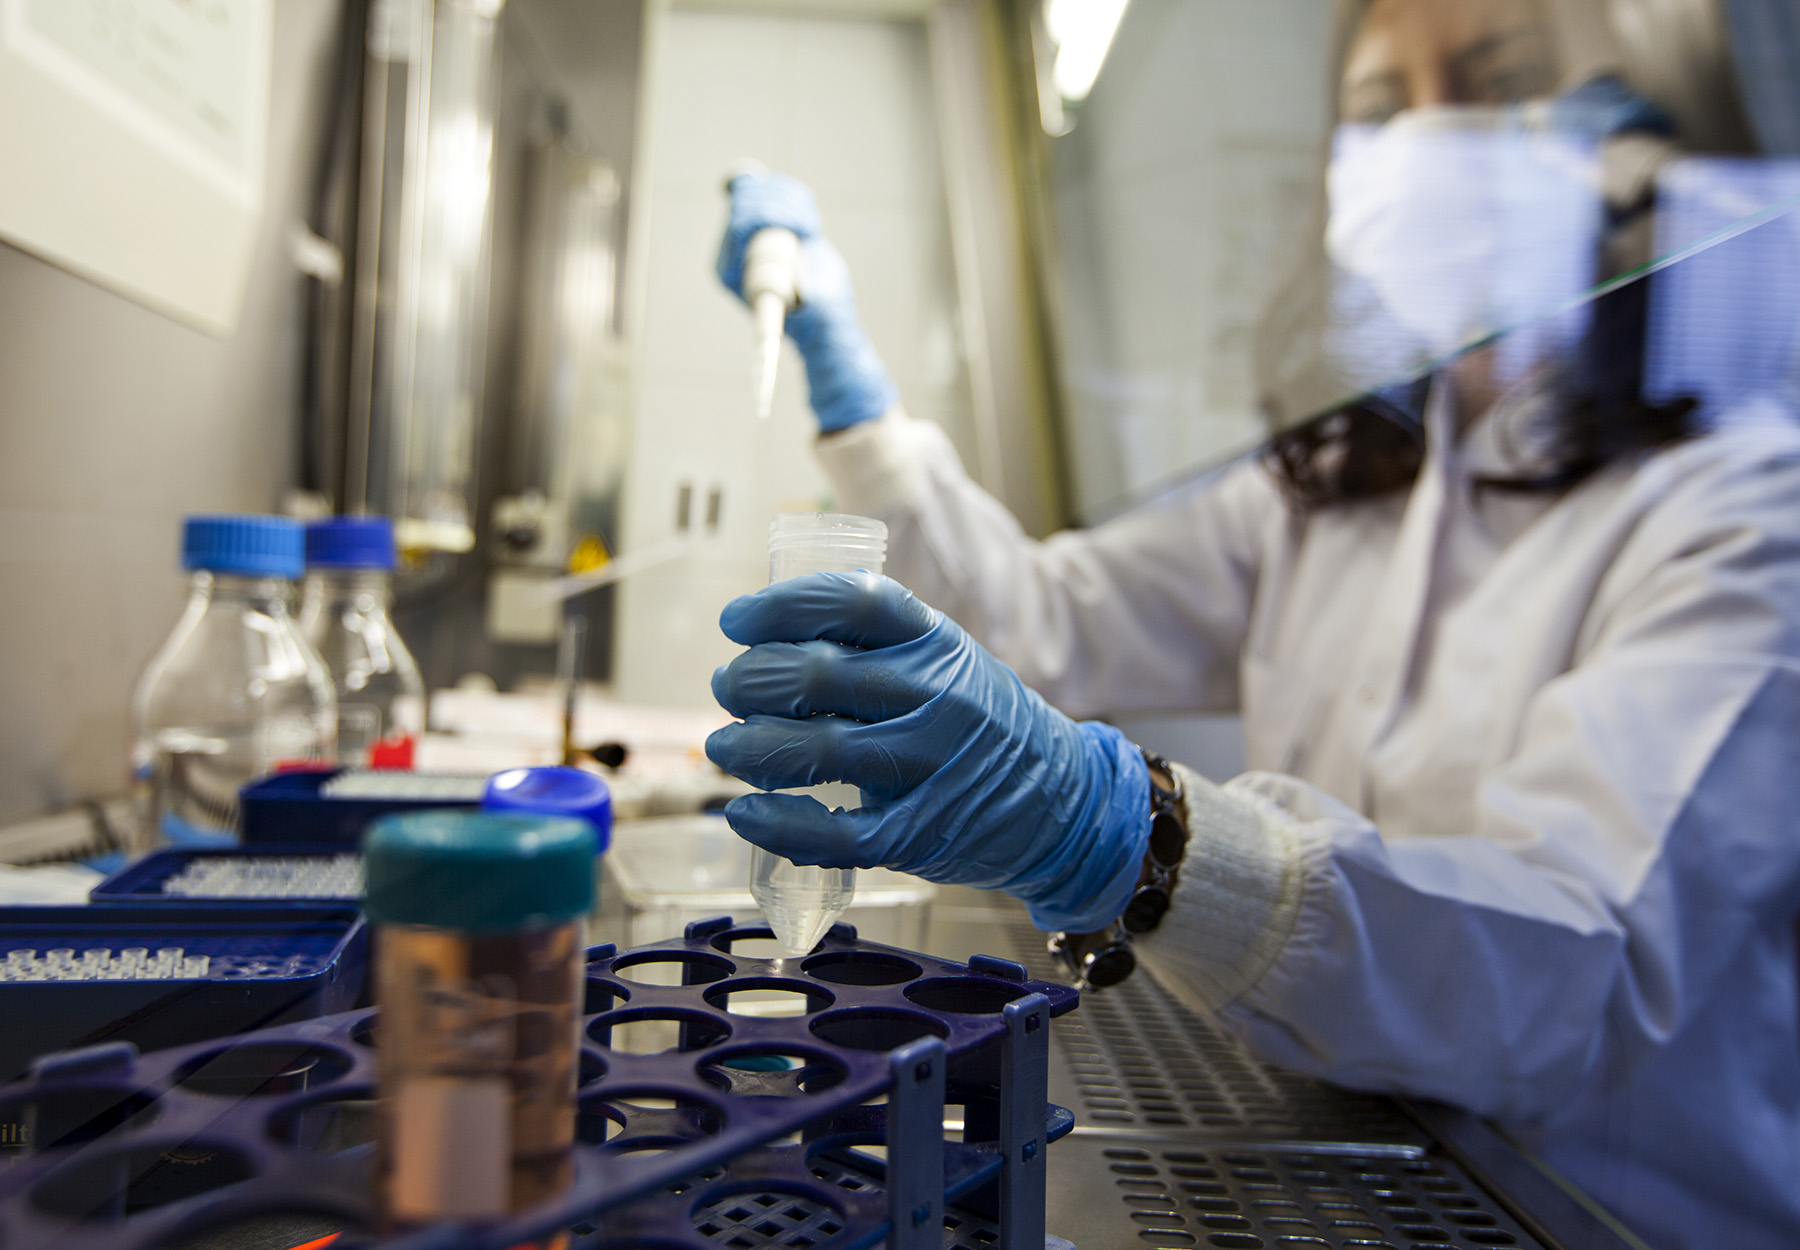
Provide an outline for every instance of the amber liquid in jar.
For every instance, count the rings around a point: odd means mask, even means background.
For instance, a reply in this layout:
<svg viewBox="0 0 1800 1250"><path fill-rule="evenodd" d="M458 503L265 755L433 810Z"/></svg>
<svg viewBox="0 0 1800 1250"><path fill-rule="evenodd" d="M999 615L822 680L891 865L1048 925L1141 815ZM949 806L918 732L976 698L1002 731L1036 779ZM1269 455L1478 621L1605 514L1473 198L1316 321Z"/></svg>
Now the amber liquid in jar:
<svg viewBox="0 0 1800 1250"><path fill-rule="evenodd" d="M441 1219L492 1217L527 1207L559 1195L572 1182L580 992L584 949L579 921L530 931L470 934L394 923L378 927L375 973L382 1006L378 1037L382 1127L377 1181L387 1228L392 1232Z"/></svg>

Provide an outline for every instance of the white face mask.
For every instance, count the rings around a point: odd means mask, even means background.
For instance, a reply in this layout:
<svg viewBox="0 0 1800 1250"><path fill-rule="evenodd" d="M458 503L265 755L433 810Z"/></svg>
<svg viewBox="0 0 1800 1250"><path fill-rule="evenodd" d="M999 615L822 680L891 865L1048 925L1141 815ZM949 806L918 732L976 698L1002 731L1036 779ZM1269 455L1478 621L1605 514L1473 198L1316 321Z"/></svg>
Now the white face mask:
<svg viewBox="0 0 1800 1250"><path fill-rule="evenodd" d="M1384 126L1340 126L1329 173L1328 254L1344 277L1367 284L1391 320L1382 337L1411 339L1407 344L1390 342L1380 354L1441 357L1494 331L1516 331L1500 344L1516 365L1541 356L1552 340L1566 341L1572 317L1564 316L1529 326L1577 300L1595 281L1602 212L1597 146L1592 138L1526 128L1520 110L1432 108L1406 111ZM1369 345L1377 327L1364 325L1352 337Z"/></svg>

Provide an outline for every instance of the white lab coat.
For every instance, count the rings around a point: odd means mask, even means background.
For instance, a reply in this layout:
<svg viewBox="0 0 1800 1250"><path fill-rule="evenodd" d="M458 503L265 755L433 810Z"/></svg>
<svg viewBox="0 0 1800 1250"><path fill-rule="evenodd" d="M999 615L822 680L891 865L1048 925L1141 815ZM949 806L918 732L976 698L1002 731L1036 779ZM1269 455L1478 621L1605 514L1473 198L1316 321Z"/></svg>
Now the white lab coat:
<svg viewBox="0 0 1800 1250"><path fill-rule="evenodd" d="M890 527L889 572L957 619L1054 703L1077 717L1142 710L1242 710L1250 771L1221 788L1187 772L1194 835L1174 910L1140 950L1159 979L1237 1033L1261 1058L1349 1085L1450 1101L1495 1118L1662 1250L1800 1247L1800 588L1800 433L1770 404L1689 443L1603 471L1559 498L1474 492L1469 477L1530 464L1532 404L1499 407L1456 445L1441 403L1433 403L1427 463L1410 493L1296 517L1257 461L1101 526L1035 543L966 476L940 430L898 412L820 441L842 508L884 517Z"/></svg>

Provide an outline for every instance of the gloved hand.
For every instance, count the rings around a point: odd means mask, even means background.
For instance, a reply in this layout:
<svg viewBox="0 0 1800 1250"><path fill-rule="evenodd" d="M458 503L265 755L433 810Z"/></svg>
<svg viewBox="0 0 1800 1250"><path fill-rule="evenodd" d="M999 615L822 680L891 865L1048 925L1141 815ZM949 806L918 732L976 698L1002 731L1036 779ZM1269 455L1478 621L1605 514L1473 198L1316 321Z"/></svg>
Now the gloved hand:
<svg viewBox="0 0 1800 1250"><path fill-rule="evenodd" d="M799 303L786 317L785 329L798 347L806 367L811 405L824 432L836 431L883 414L895 403L897 391L859 323L847 265L821 231L820 215L812 192L802 182L782 174L742 174L730 181L731 211L717 262L718 275L726 287L743 299L745 252L752 235L766 227L785 227L800 238L798 285Z"/></svg>
<svg viewBox="0 0 1800 1250"><path fill-rule="evenodd" d="M714 673L713 690L720 704L743 721L713 733L706 754L724 770L767 790L846 780L862 788L864 808L830 811L810 795L754 794L733 799L724 812L739 835L797 863L844 867L888 866L936 881L1003 889L1026 902L1038 927L1086 932L1117 918L1135 886L1149 833L1149 780L1142 754L1117 730L1097 722L1077 723L1051 707L950 619L919 601L895 581L866 573L817 573L785 580L727 604L720 621L727 636L751 649Z"/></svg>

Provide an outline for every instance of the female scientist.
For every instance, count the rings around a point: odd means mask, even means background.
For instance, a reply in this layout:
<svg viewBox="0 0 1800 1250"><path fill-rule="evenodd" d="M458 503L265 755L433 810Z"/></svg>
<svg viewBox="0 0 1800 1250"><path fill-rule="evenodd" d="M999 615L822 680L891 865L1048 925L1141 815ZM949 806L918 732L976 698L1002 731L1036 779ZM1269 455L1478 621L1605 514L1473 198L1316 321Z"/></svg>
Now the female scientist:
<svg viewBox="0 0 1800 1250"><path fill-rule="evenodd" d="M842 508L887 520L894 578L825 574L782 582L729 604L723 630L749 650L715 675L715 694L737 718L707 746L721 767L768 790L840 778L861 786L869 806L832 813L808 797L757 793L726 809L743 837L802 863L892 868L1017 895L1041 928L1090 935L1128 918L1140 963L1271 1062L1347 1085L1448 1101L1494 1118L1663 1249L1800 1245L1800 803L1800 436L1788 422L1643 399L1644 283L1549 319L1514 279L1576 237L1586 262L1576 289L1627 264L1634 206L1615 197L1585 218L1529 152L1549 132L1593 151L1667 129L1661 114L1578 53L1600 0L1370 0L1346 45L1326 244L1353 316L1323 330L1354 346L1376 325L1436 350L1464 342L1477 315L1530 323L1404 387L1277 438L1262 458L1099 527L1036 542L968 478L939 428L907 416L857 321L845 274L803 186L775 175L739 179L719 270L738 290L745 239L764 224L787 226L806 239L807 296L787 325L806 362L823 458ZM1074 716L1179 708L1242 711L1250 771L1222 786L1140 751L1112 726ZM1485 213L1524 194L1542 209L1524 255L1486 244ZM1444 257L1411 221L1443 194L1473 223ZM1503 301L1469 286L1483 269Z"/></svg>

